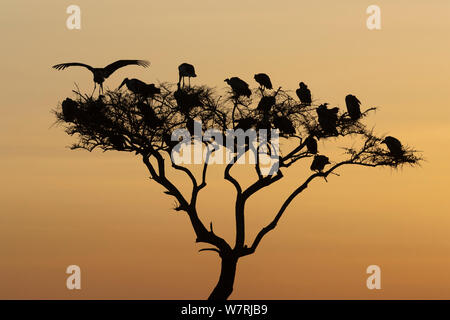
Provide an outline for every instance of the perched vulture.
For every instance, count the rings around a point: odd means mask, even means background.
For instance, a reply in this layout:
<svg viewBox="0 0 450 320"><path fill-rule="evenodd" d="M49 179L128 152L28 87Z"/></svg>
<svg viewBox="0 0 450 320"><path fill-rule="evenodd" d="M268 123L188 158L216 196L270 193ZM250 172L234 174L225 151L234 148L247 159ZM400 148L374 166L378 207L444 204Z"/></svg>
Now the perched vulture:
<svg viewBox="0 0 450 320"><path fill-rule="evenodd" d="M311 93L306 84L302 82L299 83L299 87L296 91L296 93L301 103L305 105L311 105L312 102Z"/></svg>
<svg viewBox="0 0 450 320"><path fill-rule="evenodd" d="M395 157L401 157L404 153L404 151L401 142L397 139L391 136L387 136L381 143L385 143L389 150L391 155Z"/></svg>
<svg viewBox="0 0 450 320"><path fill-rule="evenodd" d="M233 77L231 78L223 80L232 88L233 93L234 93L236 98L238 98L241 96L251 97L251 90L249 89L249 85L244 81L237 77Z"/></svg>
<svg viewBox="0 0 450 320"><path fill-rule="evenodd" d="M273 122L275 128L279 129L280 133L288 135L295 134L296 132L295 128L291 120L284 116L278 116L274 117Z"/></svg>
<svg viewBox="0 0 450 320"><path fill-rule="evenodd" d="M190 112L194 107L199 107L203 105L203 104L200 99L200 92L188 93L186 91L178 89L178 90L174 92L174 96L180 111L186 114Z"/></svg>
<svg viewBox="0 0 450 320"><path fill-rule="evenodd" d="M270 79L268 75L264 73L257 73L259 74L255 74L254 77L255 81L262 87L264 87L267 89L272 89L272 84Z"/></svg>
<svg viewBox="0 0 450 320"><path fill-rule="evenodd" d="M248 118L243 118L239 119L236 126L235 127L236 131L237 129L241 129L244 131L250 129L256 125L256 120L250 117L246 117Z"/></svg>
<svg viewBox="0 0 450 320"><path fill-rule="evenodd" d="M347 95L345 99L347 110L349 115L352 120L356 120L360 118L361 116L360 105L361 103L356 96L350 94L348 95Z"/></svg>
<svg viewBox="0 0 450 320"><path fill-rule="evenodd" d="M263 96L258 104L257 110L261 111L265 113L269 113L273 105L275 105L276 101L274 96Z"/></svg>
<svg viewBox="0 0 450 320"><path fill-rule="evenodd" d="M316 154L318 151L318 147L316 139L312 136L309 136L305 141L306 146L309 153Z"/></svg>
<svg viewBox="0 0 450 320"><path fill-rule="evenodd" d="M337 107L330 109L327 108L327 104L321 104L316 110L316 111L318 115L318 120L321 127L324 132L329 135L338 135L337 129L336 128L338 119L337 114L339 110Z"/></svg>
<svg viewBox="0 0 450 320"><path fill-rule="evenodd" d="M321 155L316 155L314 158L312 163L310 167L311 170L314 171L322 172L325 166L325 165L330 164L329 159L328 157Z"/></svg>
<svg viewBox="0 0 450 320"><path fill-rule="evenodd" d="M63 117L66 122L73 122L76 118L78 110L78 103L70 98L66 98L62 103L62 111Z"/></svg>

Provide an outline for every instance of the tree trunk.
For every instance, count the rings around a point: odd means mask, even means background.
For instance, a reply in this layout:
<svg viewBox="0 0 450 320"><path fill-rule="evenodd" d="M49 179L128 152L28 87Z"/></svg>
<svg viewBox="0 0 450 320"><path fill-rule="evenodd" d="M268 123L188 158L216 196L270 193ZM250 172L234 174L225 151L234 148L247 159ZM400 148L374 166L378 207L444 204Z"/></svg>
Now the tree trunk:
<svg viewBox="0 0 450 320"><path fill-rule="evenodd" d="M210 295L208 300L212 300L216 301L225 300L230 296L233 290L233 286L235 278L236 270L237 263L238 259L234 257L222 257L221 266L221 271L218 283Z"/></svg>

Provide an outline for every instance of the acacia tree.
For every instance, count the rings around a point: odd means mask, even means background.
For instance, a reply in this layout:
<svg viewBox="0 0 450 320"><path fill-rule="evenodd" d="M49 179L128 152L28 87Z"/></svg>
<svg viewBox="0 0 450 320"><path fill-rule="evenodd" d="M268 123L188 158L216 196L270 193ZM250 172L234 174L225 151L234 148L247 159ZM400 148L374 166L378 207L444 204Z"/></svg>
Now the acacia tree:
<svg viewBox="0 0 450 320"><path fill-rule="evenodd" d="M209 300L225 300L232 294L238 260L255 252L266 234L273 230L295 197L305 190L314 179L328 177L343 165L373 167L383 166L396 168L405 164L416 165L421 159L413 149L400 145L401 150L388 144L389 148L383 145L383 137L377 137L362 121L374 108L368 109L356 116L336 109L328 109L334 116L322 118L319 110L327 110L326 103L318 107L313 103L302 103L282 89L268 90L262 87L256 88L249 94L243 95L233 89L220 97L212 88L204 86L182 87L163 82L158 90L153 90L151 94L136 91L132 93L125 90L112 90L96 98L76 90L73 99L67 98L54 110L58 123L64 126L67 133L76 136L77 140L70 148L77 149L132 152L139 156L148 170L152 179L165 189L165 193L175 198L177 202L175 210L185 212L195 232L196 242L211 245L199 251L210 250L217 252L221 262L219 281L209 296ZM256 151L256 162L248 169L255 172L255 179L245 189L231 171L240 158L253 151L272 145L271 138L255 144L247 139L239 149L237 138L231 138L233 149L220 143L217 139L203 139L202 144L206 151L200 175L173 160L174 153L179 152L180 142L171 140L171 133L178 129L187 128L188 132L193 133L193 119L199 120L203 130L214 128L230 142L230 129L279 129L280 142L286 140L293 142L284 144L275 164L276 169L267 174L261 170L260 155ZM223 166L225 179L235 187L235 207L233 213L235 217L235 243L230 243L214 231L212 224L207 224L198 217L197 202L200 193L207 185L207 175L210 156L222 147L232 154ZM302 183L295 188L274 214L273 219L259 231L254 239L246 240L245 224L246 202L261 190L282 181L285 169L303 161L313 162L310 173ZM316 139L338 145L342 140L351 141L351 147L343 147L345 157L336 161L321 154L313 147ZM186 175L192 184L188 195L183 194L181 187L168 178L168 170L177 170ZM191 136L192 141L197 137Z"/></svg>

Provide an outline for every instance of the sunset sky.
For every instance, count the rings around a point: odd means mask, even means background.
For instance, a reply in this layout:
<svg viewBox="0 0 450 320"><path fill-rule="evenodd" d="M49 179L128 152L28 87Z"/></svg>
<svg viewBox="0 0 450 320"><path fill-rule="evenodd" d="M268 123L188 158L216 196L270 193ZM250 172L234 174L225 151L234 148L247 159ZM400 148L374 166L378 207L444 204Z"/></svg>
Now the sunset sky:
<svg viewBox="0 0 450 320"><path fill-rule="evenodd" d="M184 1L98 0L49 1L3 0L1 6L0 30L2 37L1 63L0 170L0 299L205 299L217 282L221 262L214 252L198 252L204 245L195 244L195 237L186 215L173 211L174 199L164 194L161 187L148 179L149 175L139 158L129 153L72 151L66 147L76 140L57 126L51 110L72 93L76 83L82 91L90 93L93 88L92 74L81 67L56 72L51 66L58 63L77 61L101 67L119 59L147 59L152 63L148 69L132 66L120 69L105 81L105 88L117 88L125 76L150 82L178 81L178 64L185 62L194 63L198 75L191 84L212 86L219 92L226 88L225 77L238 76L254 86L253 74L263 72L269 74L275 86L294 91L300 81L307 83L317 101L345 108L344 98L350 92L362 100L363 108L378 107L368 120L378 134L389 134L422 152L425 160L418 168L406 167L402 169L347 167L338 170L339 176L330 176L328 182L317 180L293 202L275 230L266 236L255 254L240 259L232 299L450 299L450 150L450 40L450 0L306 1L233 0L225 1L197 0ZM211 171L208 187L200 194L199 211L206 224L213 220L215 232L234 242L233 186L222 179L224 169L216 165ZM248 240L270 220L287 196L301 183L310 163L304 162L284 172L285 179L274 187L263 191L247 205ZM82 290L67 290L65 269L72 264L79 265L82 273ZM369 31L366 26L366 8L373 4L380 5L382 30ZM68 30L66 9L71 3L81 7L81 30ZM381 290L368 290L366 268L370 265L381 266ZM245 176L244 167L237 172Z"/></svg>

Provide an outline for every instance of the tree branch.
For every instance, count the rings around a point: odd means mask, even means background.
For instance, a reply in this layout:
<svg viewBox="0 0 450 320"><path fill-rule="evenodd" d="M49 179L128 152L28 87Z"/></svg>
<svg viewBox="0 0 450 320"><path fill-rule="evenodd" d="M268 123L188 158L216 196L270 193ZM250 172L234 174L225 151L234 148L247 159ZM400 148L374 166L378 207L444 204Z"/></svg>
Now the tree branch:
<svg viewBox="0 0 450 320"><path fill-rule="evenodd" d="M154 180L167 189L168 193L176 198L180 202L179 210L183 210L188 214L196 236L196 242L204 242L216 246L221 253L227 253L231 251L231 248L225 240L215 234L212 230L209 232L199 218L196 209L188 204L186 200L179 190L166 178L164 168L164 160L160 154L156 152L150 153L158 160L159 174L155 170L149 160L149 155L143 156L143 161L150 172Z"/></svg>
<svg viewBox="0 0 450 320"><path fill-rule="evenodd" d="M349 164L374 167L381 166L385 164L373 164L360 162L356 162L352 159L349 160L343 161L336 164L328 170L324 172L317 172L308 177L301 185L292 192L284 202L278 212L274 218L269 224L262 228L255 238L250 248L245 246L242 251L241 256L248 255L254 253L260 242L266 234L275 228L278 222L281 218L287 208L290 204L300 193L306 189L311 181L318 177L326 178L330 174L336 169L341 166Z"/></svg>

